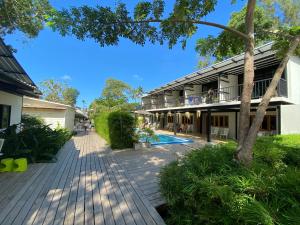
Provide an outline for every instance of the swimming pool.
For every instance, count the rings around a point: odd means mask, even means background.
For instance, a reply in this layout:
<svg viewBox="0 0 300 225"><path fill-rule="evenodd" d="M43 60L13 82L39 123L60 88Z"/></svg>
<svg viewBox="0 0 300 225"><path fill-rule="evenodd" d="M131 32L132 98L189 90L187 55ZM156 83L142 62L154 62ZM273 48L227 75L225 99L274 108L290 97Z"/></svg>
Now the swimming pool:
<svg viewBox="0 0 300 225"><path fill-rule="evenodd" d="M151 145L155 145L172 144L176 144L189 143L194 142L191 139L181 138L174 136L170 135L158 134L156 135L158 139L159 140L151 139L150 140ZM142 139L141 141L143 141Z"/></svg>

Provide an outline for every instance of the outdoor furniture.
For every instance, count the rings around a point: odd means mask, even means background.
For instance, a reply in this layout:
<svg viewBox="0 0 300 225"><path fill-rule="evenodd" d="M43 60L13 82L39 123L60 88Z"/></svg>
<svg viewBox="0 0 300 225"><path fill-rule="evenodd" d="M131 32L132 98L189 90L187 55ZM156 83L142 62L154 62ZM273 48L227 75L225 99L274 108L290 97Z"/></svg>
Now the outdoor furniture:
<svg viewBox="0 0 300 225"><path fill-rule="evenodd" d="M229 128L220 128L219 135L220 137L224 137L226 140L228 138L229 130Z"/></svg>
<svg viewBox="0 0 300 225"><path fill-rule="evenodd" d="M25 158L18 158L20 159L16 159L14 160L14 164L13 171L16 172L25 172L27 169L27 164L28 166L27 159Z"/></svg>
<svg viewBox="0 0 300 225"><path fill-rule="evenodd" d="M219 131L219 127L211 127L211 135L214 136L218 136Z"/></svg>
<svg viewBox="0 0 300 225"><path fill-rule="evenodd" d="M4 155L3 154L1 151L4 143L4 139L0 139L0 156Z"/></svg>
<svg viewBox="0 0 300 225"><path fill-rule="evenodd" d="M14 159L12 158L5 158L7 159L2 159L0 162L0 172L11 172L13 169L14 163Z"/></svg>

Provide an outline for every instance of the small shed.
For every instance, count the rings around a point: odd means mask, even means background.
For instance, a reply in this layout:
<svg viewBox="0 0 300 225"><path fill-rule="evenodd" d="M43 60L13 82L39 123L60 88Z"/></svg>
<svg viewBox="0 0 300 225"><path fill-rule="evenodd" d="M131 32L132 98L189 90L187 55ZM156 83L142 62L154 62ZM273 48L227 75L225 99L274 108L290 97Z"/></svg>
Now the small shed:
<svg viewBox="0 0 300 225"><path fill-rule="evenodd" d="M24 97L23 100L23 109L22 114L27 115L38 117L42 119L45 123L45 124L50 125L51 128L54 129L58 127L65 128L71 131L73 131L74 127L75 115L75 108L69 105L48 101L36 98Z"/></svg>

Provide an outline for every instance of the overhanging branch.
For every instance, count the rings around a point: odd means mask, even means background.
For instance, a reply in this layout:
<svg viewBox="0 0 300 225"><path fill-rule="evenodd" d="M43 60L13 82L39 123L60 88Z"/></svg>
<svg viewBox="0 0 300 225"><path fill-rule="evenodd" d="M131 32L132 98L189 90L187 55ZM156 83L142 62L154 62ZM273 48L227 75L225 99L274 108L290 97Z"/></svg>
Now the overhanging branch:
<svg viewBox="0 0 300 225"><path fill-rule="evenodd" d="M215 27L228 31L237 35L241 38L245 40L248 40L249 38L246 34L235 29L224 25L212 22L203 21L199 20L171 20L153 19L146 19L148 20L144 20L126 21L119 21L108 23L106 23L106 25L115 24L124 24L128 23L129 24L148 23L160 23L164 22L173 23L186 23L199 24L208 26Z"/></svg>

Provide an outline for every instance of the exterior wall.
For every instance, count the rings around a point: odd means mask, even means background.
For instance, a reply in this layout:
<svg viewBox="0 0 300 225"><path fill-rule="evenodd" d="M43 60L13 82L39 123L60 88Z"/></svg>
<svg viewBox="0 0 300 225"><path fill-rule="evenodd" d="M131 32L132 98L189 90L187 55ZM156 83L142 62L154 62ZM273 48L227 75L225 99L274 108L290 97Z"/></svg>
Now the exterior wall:
<svg viewBox="0 0 300 225"><path fill-rule="evenodd" d="M164 96L164 101L166 102L165 105L166 107L170 107L174 106L174 105L177 99L178 101L179 99L179 92L177 91L171 91L173 92L166 93Z"/></svg>
<svg viewBox="0 0 300 225"><path fill-rule="evenodd" d="M16 95L1 91L0 92L0 104L9 105L11 106L11 112L10 125L17 124L21 122L22 109L23 101L23 97L21 96Z"/></svg>
<svg viewBox="0 0 300 225"><path fill-rule="evenodd" d="M235 112L218 112L210 114L213 116L219 116L217 115L222 116L220 115L224 116L228 116L228 125L229 131L228 138L235 139L236 137L236 129L235 116Z"/></svg>
<svg viewBox="0 0 300 225"><path fill-rule="evenodd" d="M296 133L300 134L300 117L298 116L300 113L300 106L299 104L297 105L282 105L281 108L281 134L296 134Z"/></svg>
<svg viewBox="0 0 300 225"><path fill-rule="evenodd" d="M188 97L191 96L195 95L196 96L200 95L200 94L202 91L202 85L194 85L192 86L194 87L185 89L184 93L185 99L185 105L189 105L189 102Z"/></svg>
<svg viewBox="0 0 300 225"><path fill-rule="evenodd" d="M287 79L288 85L287 83L288 92L288 96L289 100L295 104L300 104L300 90L299 86L300 82L300 58L298 57L291 57L287 65Z"/></svg>
<svg viewBox="0 0 300 225"><path fill-rule="evenodd" d="M58 127L59 126L65 128L65 118L66 110L48 109L30 108L23 108L23 114L26 114L32 116L38 117L44 120L45 124L50 125L51 129L54 129Z"/></svg>
<svg viewBox="0 0 300 225"><path fill-rule="evenodd" d="M69 129L68 130L72 131L74 130L75 114L75 110L73 108L69 108L66 110L65 117L65 128Z"/></svg>
<svg viewBox="0 0 300 225"><path fill-rule="evenodd" d="M222 100L226 100L230 99L231 100L237 97L238 95L238 76L234 75L227 75L227 77L223 76L220 77L219 84L219 88L224 91L224 93L220 93L220 99Z"/></svg>

